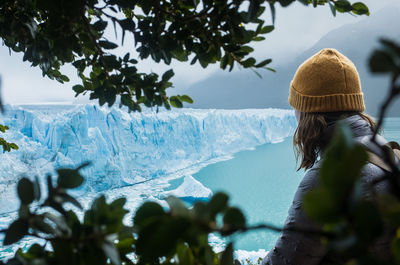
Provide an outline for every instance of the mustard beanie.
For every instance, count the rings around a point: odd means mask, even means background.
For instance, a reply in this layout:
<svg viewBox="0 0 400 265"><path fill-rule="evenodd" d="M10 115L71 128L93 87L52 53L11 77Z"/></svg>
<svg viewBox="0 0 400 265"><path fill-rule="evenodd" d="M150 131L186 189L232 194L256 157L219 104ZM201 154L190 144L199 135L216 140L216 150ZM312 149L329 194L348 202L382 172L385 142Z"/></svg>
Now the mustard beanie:
<svg viewBox="0 0 400 265"><path fill-rule="evenodd" d="M361 90L360 79L356 67L350 60L335 49L324 49L311 57L299 66L291 83L289 97L289 104L294 108L302 112L328 112L351 111L357 111L361 112L365 110L363 95Z"/></svg>

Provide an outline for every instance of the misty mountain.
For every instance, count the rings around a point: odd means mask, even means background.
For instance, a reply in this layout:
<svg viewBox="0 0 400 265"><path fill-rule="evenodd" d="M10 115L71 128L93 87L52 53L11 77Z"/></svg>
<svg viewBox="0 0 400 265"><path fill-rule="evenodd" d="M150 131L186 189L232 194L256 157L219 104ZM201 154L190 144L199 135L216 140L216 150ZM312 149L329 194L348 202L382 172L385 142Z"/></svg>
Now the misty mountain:
<svg viewBox="0 0 400 265"><path fill-rule="evenodd" d="M285 63L270 65L278 71L274 73L261 69L257 71L264 77L261 79L249 69L238 71L232 73L222 72L194 84L183 92L194 99L195 103L189 107L200 108L222 108L226 109L275 107L276 108L290 108L287 100L290 82L298 66L305 60L323 48L335 48L351 59L355 63L360 75L368 113L375 116L382 101L388 91L389 77L372 75L368 69L368 58L374 48L379 47L379 38L383 37L400 40L400 10L396 7L388 7L356 23L343 26L329 32L308 50L302 52L296 51L296 41L288 36L286 41L293 42L293 50L287 53L298 54ZM390 108L389 116L400 116L400 100Z"/></svg>

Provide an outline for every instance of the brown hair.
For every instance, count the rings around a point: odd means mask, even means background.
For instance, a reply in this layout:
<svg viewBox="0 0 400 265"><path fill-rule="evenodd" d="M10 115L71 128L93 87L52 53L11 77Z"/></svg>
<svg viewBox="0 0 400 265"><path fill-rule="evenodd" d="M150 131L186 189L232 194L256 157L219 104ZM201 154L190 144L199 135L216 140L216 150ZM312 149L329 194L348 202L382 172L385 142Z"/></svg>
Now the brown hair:
<svg viewBox="0 0 400 265"><path fill-rule="evenodd" d="M299 118L298 125L293 137L293 142L296 159L298 162L301 157L301 162L299 168L296 170L304 169L308 169L312 167L317 159L319 153L328 143L324 137L324 132L328 125L341 119L354 115L358 115L368 122L373 130L375 129L376 125L375 120L367 114L359 112L340 112L318 113L311 113L301 112Z"/></svg>

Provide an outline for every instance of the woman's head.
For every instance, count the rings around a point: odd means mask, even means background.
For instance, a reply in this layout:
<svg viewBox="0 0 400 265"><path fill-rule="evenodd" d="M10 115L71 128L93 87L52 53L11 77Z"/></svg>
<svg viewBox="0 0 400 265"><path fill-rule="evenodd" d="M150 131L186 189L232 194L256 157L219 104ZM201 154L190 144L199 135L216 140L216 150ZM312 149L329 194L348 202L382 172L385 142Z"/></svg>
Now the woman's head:
<svg viewBox="0 0 400 265"><path fill-rule="evenodd" d="M324 49L319 52L308 59L298 68L294 77L290 85L289 102L292 107L296 110L298 121L298 125L294 137L294 142L297 158L301 158L300 168L308 169L314 164L320 151L325 145L323 134L329 124L343 118L351 115L358 114L368 121L373 126L373 121L370 117L362 113L365 109L359 76L356 68L352 62L346 57L334 49Z"/></svg>
<svg viewBox="0 0 400 265"><path fill-rule="evenodd" d="M289 102L292 107L302 112L333 112L354 111L363 112L365 109L359 76L356 68L352 62L346 57L334 49L324 49L319 52L308 59L298 68L294 77L290 85Z"/></svg>

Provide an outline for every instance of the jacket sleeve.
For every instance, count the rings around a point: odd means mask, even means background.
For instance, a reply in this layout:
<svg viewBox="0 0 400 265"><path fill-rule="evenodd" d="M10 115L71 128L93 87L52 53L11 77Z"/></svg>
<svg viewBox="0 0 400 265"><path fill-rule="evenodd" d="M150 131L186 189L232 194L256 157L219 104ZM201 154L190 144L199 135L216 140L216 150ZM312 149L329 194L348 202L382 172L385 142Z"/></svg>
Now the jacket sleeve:
<svg viewBox="0 0 400 265"><path fill-rule="evenodd" d="M284 229L280 237L277 241L275 246L263 260L262 265L310 265L319 264L326 253L326 251L319 236L301 233L288 230L288 228L292 228L296 227L306 229L319 229L322 227L309 219L304 213L302 209L302 199L305 193L317 186L318 177L318 169L313 168L308 171L298 187L297 191L285 222Z"/></svg>

